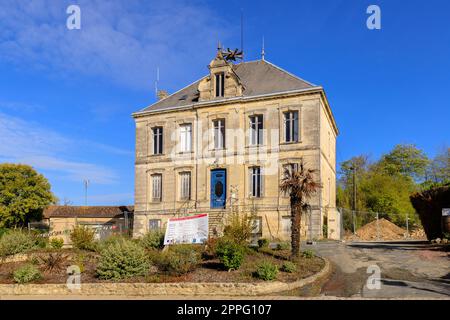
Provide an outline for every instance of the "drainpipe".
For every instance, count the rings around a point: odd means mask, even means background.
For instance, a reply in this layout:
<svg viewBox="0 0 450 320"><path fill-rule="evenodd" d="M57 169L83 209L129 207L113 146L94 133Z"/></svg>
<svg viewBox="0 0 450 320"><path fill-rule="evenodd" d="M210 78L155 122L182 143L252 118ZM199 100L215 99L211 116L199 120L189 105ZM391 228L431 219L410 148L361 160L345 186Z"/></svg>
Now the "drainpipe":
<svg viewBox="0 0 450 320"><path fill-rule="evenodd" d="M198 109L196 109L196 135L195 154L195 201L194 206L197 213L198 199L198 150L199 136L198 131L199 131L198 127L199 125L198 118L199 120L198 113Z"/></svg>

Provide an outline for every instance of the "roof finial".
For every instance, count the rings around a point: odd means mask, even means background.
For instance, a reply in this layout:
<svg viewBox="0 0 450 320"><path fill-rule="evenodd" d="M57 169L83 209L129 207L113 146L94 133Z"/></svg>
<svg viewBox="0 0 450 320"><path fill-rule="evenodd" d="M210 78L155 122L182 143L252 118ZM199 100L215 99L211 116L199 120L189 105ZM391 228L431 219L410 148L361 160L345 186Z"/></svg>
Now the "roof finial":
<svg viewBox="0 0 450 320"><path fill-rule="evenodd" d="M262 48L261 55L263 62L265 59L265 40L263 35L262 40Z"/></svg>
<svg viewBox="0 0 450 320"><path fill-rule="evenodd" d="M222 45L219 39L217 49L218 51L222 51Z"/></svg>

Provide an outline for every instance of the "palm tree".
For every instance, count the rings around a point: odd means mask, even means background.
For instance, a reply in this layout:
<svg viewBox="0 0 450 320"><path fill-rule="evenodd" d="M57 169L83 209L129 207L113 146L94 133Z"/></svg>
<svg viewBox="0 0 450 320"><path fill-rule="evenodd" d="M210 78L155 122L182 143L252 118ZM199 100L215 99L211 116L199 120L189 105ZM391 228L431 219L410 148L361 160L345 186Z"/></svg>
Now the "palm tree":
<svg viewBox="0 0 450 320"><path fill-rule="evenodd" d="M318 170L306 169L302 162L297 170L293 169L292 170L286 169L280 184L280 190L290 196L291 220L291 254L292 258L298 257L300 252L301 220L302 213L306 211L310 206L308 202L311 197L321 188L321 184L314 179L314 173Z"/></svg>

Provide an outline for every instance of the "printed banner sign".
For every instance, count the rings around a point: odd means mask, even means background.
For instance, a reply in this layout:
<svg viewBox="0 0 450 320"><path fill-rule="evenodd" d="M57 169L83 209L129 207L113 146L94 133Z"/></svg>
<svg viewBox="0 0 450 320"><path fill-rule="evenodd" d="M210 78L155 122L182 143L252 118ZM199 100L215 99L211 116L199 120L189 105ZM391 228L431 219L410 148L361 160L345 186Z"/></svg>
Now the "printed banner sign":
<svg viewBox="0 0 450 320"><path fill-rule="evenodd" d="M208 214L201 214L199 215L191 216L179 218L172 218L168 220L164 241L164 245L177 244L196 244L203 243L207 240L208 236Z"/></svg>

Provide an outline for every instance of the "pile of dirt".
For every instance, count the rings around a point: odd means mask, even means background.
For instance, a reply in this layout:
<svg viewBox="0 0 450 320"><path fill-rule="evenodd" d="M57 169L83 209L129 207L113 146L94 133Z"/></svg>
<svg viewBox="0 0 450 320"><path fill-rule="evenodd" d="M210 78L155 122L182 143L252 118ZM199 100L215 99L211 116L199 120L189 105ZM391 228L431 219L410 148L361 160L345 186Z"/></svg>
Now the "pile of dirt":
<svg viewBox="0 0 450 320"><path fill-rule="evenodd" d="M424 230L425 229L420 228L413 230L410 234L410 238L417 240L427 240L427 237Z"/></svg>
<svg viewBox="0 0 450 320"><path fill-rule="evenodd" d="M365 225L360 228L356 231L356 235L351 235L347 240L356 240L371 241L382 240L386 241L391 240L401 240L406 238L407 232L406 230L399 227L393 223L383 218L376 221L376 220Z"/></svg>

